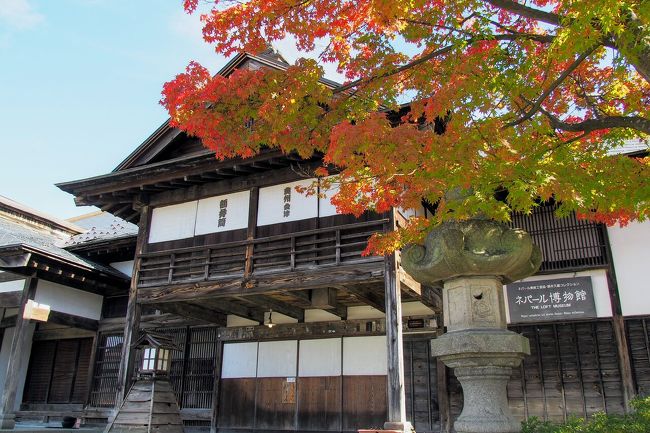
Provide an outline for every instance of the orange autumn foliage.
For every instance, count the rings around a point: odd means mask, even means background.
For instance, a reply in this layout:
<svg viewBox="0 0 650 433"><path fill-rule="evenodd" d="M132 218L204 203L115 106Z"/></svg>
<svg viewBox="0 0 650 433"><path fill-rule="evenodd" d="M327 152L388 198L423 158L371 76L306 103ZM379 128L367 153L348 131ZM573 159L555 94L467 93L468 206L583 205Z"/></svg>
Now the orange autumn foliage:
<svg viewBox="0 0 650 433"><path fill-rule="evenodd" d="M422 237L434 224L449 218L468 218L479 213L500 220L508 220L511 210L528 212L541 201L553 198L560 203L559 215L577 210L581 216L610 224L647 219L650 194L648 159L614 155L624 142L647 139L650 129L650 19L648 5L638 0L531 0L525 3L514 0L359 0L329 1L253 0L242 2L216 0L202 16L204 39L224 56L244 51L255 53L290 34L302 51L325 45L319 60L334 63L347 80L341 87L329 87L320 80L324 70L314 59L301 59L285 71L265 70L237 70L226 77L214 75L195 62L164 87L162 103L170 113L173 125L197 137L220 158L249 157L268 147L309 157L316 152L323 153L325 167L337 167L340 190L332 201L341 211L358 215L367 209L382 212L393 207L413 208L424 200L438 206L432 221L414 220L391 236L371 239L370 251L385 253ZM185 10L193 14L199 5L198 0L184 0ZM447 191L467 190L466 194L450 200ZM330 174L324 167L318 175ZM400 104L408 97L408 108Z"/></svg>

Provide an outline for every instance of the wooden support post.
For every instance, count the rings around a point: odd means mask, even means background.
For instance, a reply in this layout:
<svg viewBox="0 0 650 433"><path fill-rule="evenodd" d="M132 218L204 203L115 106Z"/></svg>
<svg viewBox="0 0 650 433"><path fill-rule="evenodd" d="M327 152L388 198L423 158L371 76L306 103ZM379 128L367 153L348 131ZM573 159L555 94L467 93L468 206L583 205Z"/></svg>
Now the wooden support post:
<svg viewBox="0 0 650 433"><path fill-rule="evenodd" d="M388 407L388 420L384 425L384 429L411 431L411 426L406 419L403 345L401 303L401 291L400 287L398 253L385 257L385 305L386 327L387 358L387 385ZM390 212L389 230L395 230L395 209Z"/></svg>
<svg viewBox="0 0 650 433"><path fill-rule="evenodd" d="M449 433L451 429L450 409L449 400L447 374L447 368L443 362L437 359L436 358L437 384L438 407L440 416L441 433Z"/></svg>
<svg viewBox="0 0 650 433"><path fill-rule="evenodd" d="M624 404L626 412L631 409L629 402L636 394L636 389L633 376L629 345L627 339L627 334L625 330L625 323L622 311L614 263L610 244L608 236L607 228L601 225L601 231L603 234L609 268L606 273L608 283L612 313L612 323L621 375Z"/></svg>
<svg viewBox="0 0 650 433"><path fill-rule="evenodd" d="M141 208L141 213L138 236L136 246L134 266L129 291L129 296L125 321L123 344L117 384L116 408L120 407L122 402L131 383L134 361L135 352L131 347L132 343L138 338L140 327L141 306L137 302L137 290L139 270L141 265L141 261L140 254L144 253L146 245L148 241L151 213L150 207L146 205Z"/></svg>
<svg viewBox="0 0 650 433"><path fill-rule="evenodd" d="M253 271L254 240L256 235L257 219L259 196L259 187L252 187L250 191L249 210L247 232L247 241L249 242L246 248L245 257L245 271L244 273L245 277L249 277Z"/></svg>
<svg viewBox="0 0 650 433"><path fill-rule="evenodd" d="M217 343L217 347L215 360L214 379L212 398L211 418L210 433L216 433L218 428L219 404L220 384L220 380L222 365L224 341L220 340Z"/></svg>
<svg viewBox="0 0 650 433"><path fill-rule="evenodd" d="M632 368L625 326L624 317L616 313L612 318L613 331L614 333L617 349L618 358L621 374L624 403L626 411L631 410L630 401L636 394L636 389L634 384Z"/></svg>
<svg viewBox="0 0 650 433"><path fill-rule="evenodd" d="M38 280L34 275L26 278L20 301L20 305L16 320L14 332L11 344L4 386L0 400L0 428L5 429L13 429L15 426L15 412L16 398L21 375L17 373L24 364L28 362L29 354L25 353L26 346L30 337L29 332L29 320L23 319L23 314L28 300L33 299L35 294Z"/></svg>

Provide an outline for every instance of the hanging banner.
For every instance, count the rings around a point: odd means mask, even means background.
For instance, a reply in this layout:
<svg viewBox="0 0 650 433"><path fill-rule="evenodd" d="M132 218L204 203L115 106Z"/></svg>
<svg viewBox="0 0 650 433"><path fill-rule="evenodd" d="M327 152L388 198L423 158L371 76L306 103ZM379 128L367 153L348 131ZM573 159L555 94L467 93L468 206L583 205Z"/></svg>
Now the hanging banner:
<svg viewBox="0 0 650 433"><path fill-rule="evenodd" d="M597 317L593 292L591 277L566 278L512 283L506 286L511 323L581 319Z"/></svg>

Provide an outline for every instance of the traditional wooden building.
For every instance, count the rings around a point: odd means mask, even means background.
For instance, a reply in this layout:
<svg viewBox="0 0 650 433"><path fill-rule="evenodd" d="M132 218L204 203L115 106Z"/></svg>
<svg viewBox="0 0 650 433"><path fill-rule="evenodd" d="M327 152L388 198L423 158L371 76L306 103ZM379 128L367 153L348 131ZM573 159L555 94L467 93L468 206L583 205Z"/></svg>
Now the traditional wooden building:
<svg viewBox="0 0 650 433"><path fill-rule="evenodd" d="M102 293L102 310L93 334L88 390L77 411L90 421L106 421L132 381L133 364L139 355L130 348L140 328L149 327L172 337L184 350L173 357L170 379L177 396L186 430L221 432L286 431L338 432L382 427L386 421L409 420L419 432L449 431L463 403L460 387L448 369L430 355L429 341L442 333L439 289L418 285L400 268L399 257L362 256L369 234L392 229L411 213L427 214L431 209L394 210L385 214L366 213L359 218L338 214L327 198L300 196L293 187L316 181L309 173L321 163L318 157L307 160L269 150L253 158L219 161L196 140L164 123L111 173L57 185L74 196L79 205L92 205L139 226L137 234L99 238L77 234L64 251L130 274L129 285L115 282ZM543 250L545 260L538 274L506 288L511 328L530 338L532 354L514 374L507 393L516 416L562 420L571 415L586 416L596 411L623 412L633 395L649 391L650 353L649 335L650 299L644 269L650 238L650 224L632 224L626 228L609 228L574 217L555 219L552 203L527 216L513 214L513 224L529 231ZM269 52L258 55L240 54L219 72L225 75L240 67L285 69L287 65L279 55ZM62 408L24 398L20 415L60 416ZM647 146L626 150L647 153ZM31 365L38 357L32 348Z"/></svg>

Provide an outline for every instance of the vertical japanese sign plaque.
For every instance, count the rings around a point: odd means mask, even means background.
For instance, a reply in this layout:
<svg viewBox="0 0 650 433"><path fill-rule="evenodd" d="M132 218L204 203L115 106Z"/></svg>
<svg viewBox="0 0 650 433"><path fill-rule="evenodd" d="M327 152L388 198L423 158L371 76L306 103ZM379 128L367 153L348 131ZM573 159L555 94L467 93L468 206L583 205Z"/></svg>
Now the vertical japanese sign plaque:
<svg viewBox="0 0 650 433"><path fill-rule="evenodd" d="M507 294L511 323L592 318L597 317L596 312L591 277L568 278L511 283L507 285Z"/></svg>

